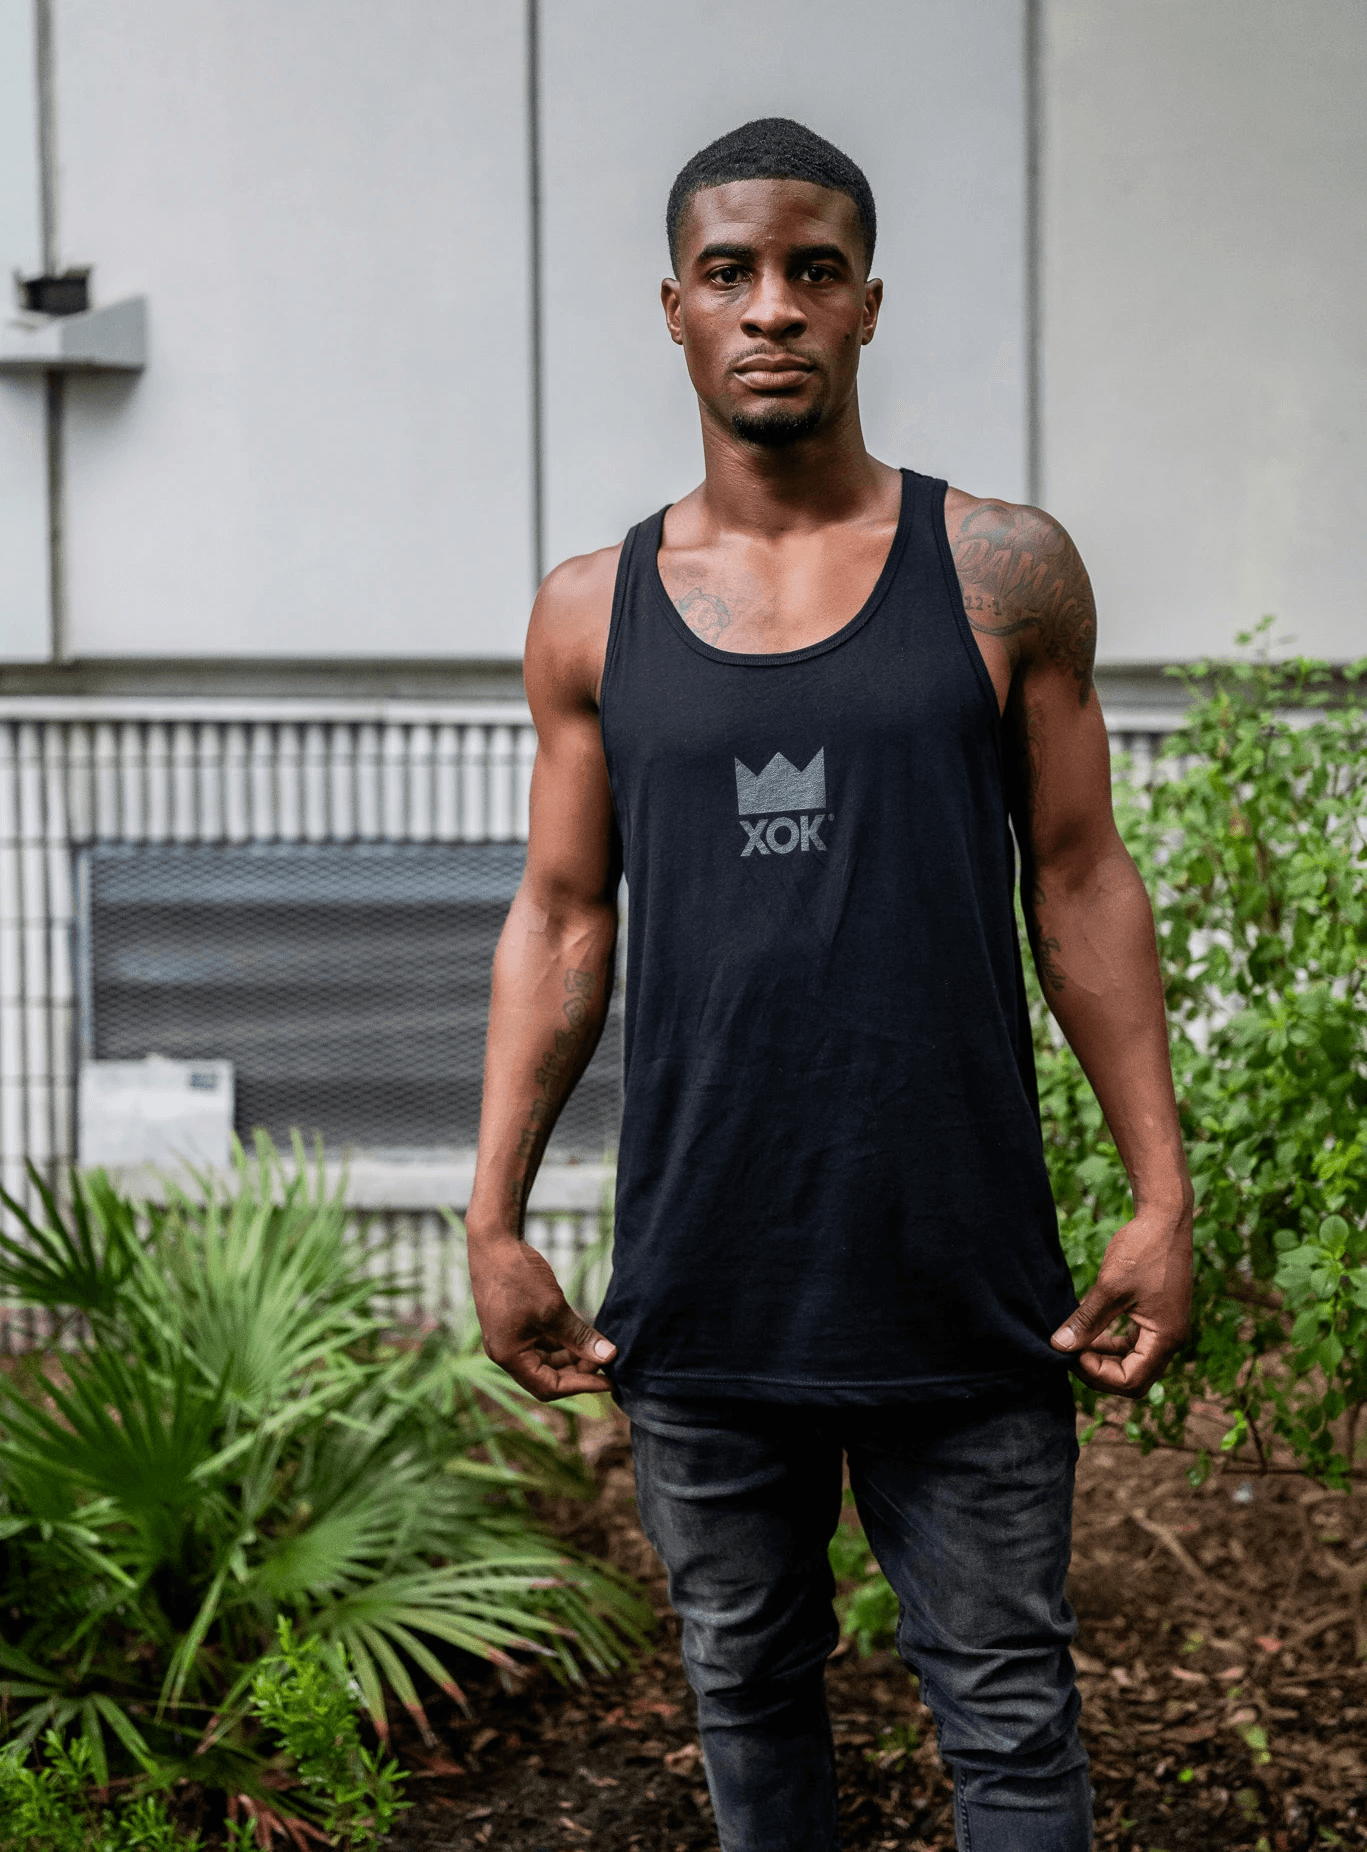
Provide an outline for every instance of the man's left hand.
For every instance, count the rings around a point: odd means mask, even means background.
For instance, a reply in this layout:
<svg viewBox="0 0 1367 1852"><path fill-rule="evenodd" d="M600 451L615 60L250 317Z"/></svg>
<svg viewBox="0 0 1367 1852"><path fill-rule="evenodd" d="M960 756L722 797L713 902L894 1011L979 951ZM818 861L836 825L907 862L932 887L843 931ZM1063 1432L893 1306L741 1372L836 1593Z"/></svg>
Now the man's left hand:
<svg viewBox="0 0 1367 1852"><path fill-rule="evenodd" d="M1118 1230L1108 1247L1095 1284L1051 1341L1055 1349L1073 1356L1077 1373L1092 1389L1133 1399L1143 1397L1188 1335L1192 1296L1192 1218L1189 1210L1176 1217L1149 1209ZM1120 1316L1127 1316L1133 1327L1124 1337L1109 1331Z"/></svg>

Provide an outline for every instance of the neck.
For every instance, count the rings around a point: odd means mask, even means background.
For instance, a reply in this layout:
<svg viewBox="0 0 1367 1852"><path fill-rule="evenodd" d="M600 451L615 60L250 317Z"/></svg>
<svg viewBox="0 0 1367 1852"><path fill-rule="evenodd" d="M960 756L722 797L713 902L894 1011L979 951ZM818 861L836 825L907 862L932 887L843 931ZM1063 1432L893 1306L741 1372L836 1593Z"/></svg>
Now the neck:
<svg viewBox="0 0 1367 1852"><path fill-rule="evenodd" d="M744 441L705 404L701 407L706 479L697 493L705 518L730 531L749 531L771 537L785 529L824 524L857 515L882 495L889 468L869 455L864 443L856 394L852 394L844 407L810 436L774 449Z"/></svg>

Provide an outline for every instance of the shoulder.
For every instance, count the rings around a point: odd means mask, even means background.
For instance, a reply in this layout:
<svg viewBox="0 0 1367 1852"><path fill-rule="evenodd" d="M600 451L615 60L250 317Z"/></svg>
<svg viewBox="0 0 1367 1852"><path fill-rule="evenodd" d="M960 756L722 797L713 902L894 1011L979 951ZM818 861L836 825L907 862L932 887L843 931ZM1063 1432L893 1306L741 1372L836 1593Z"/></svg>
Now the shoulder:
<svg viewBox="0 0 1367 1852"><path fill-rule="evenodd" d="M946 527L971 627L1007 651L1012 665L1050 668L1075 680L1082 705L1089 696L1096 637L1095 607L1087 572L1072 540L1060 522L1040 508L993 499L980 499L951 488L946 495Z"/></svg>
<svg viewBox="0 0 1367 1852"><path fill-rule="evenodd" d="M584 699L596 704L598 686L601 680L622 543L563 561L548 574L536 596L529 625L523 665L529 698L554 691L574 702Z"/></svg>
<svg viewBox="0 0 1367 1852"><path fill-rule="evenodd" d="M998 573L1005 567L1077 559L1076 549L1062 524L1041 508L990 498L979 498L950 487L947 492L945 507L946 526L959 569L984 566ZM1026 593L1039 576L1037 570L1022 578L1017 589Z"/></svg>
<svg viewBox="0 0 1367 1852"><path fill-rule="evenodd" d="M532 625L555 627L610 617L618 565L623 542L580 556L571 557L553 568L542 583L533 608Z"/></svg>

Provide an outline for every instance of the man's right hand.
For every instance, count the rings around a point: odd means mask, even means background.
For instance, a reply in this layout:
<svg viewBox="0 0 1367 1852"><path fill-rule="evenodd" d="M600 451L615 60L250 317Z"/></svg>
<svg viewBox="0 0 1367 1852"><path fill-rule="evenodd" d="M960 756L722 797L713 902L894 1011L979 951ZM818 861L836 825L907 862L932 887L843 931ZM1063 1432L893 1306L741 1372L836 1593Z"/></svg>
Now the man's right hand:
<svg viewBox="0 0 1367 1852"><path fill-rule="evenodd" d="M607 1387L600 1368L615 1356L617 1348L570 1307L548 1262L535 1248L512 1234L469 1241L469 1269L472 1290L486 1354L540 1401L550 1401L580 1393L600 1393Z"/></svg>

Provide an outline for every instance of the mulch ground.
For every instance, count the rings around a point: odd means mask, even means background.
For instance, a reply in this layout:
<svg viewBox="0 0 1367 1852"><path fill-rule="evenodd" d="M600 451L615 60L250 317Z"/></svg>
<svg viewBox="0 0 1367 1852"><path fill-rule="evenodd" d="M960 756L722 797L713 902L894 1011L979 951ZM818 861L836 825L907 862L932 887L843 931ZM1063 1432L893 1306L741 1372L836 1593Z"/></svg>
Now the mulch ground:
<svg viewBox="0 0 1367 1852"><path fill-rule="evenodd" d="M1290 1472L1251 1477L1246 1466L1216 1473L1198 1490L1187 1482L1188 1457L1162 1452L1144 1459L1109 1427L1084 1449L1079 1475L1071 1596L1082 1622L1076 1652L1096 1797L1097 1845L1120 1852L1301 1852L1308 1847L1367 1845L1367 1657L1360 1655L1362 1581L1367 1574L1367 1488L1330 1494ZM631 1672L566 1689L536 1679L511 1694L489 1684L474 1696L475 1716L443 1718L436 1752L406 1744L413 1807L387 1843L388 1852L716 1852L717 1841L661 1568L636 1525L626 1425L617 1418L596 1433L597 1498L589 1505L562 1505L547 1514L562 1534L640 1577L660 1617L654 1652ZM902 1665L888 1652L862 1658L845 1642L828 1667L846 1852L953 1852L948 1783L935 1751L934 1726Z"/></svg>

